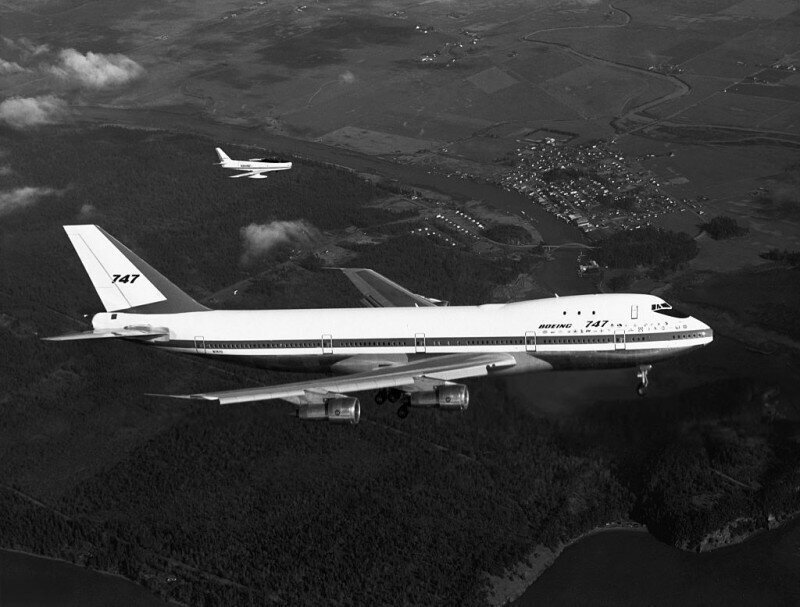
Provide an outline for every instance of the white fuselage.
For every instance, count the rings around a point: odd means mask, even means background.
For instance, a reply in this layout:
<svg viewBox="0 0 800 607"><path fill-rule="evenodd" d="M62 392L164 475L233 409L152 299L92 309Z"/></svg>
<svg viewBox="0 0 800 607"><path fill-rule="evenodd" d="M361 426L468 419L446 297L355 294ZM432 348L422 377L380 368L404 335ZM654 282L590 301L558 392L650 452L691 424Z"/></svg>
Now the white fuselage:
<svg viewBox="0 0 800 607"><path fill-rule="evenodd" d="M550 368L580 368L630 366L667 358L711 342L714 334L705 323L672 310L657 312L653 307L668 307L659 297L635 294L598 294L533 300L506 304L489 304L477 306L267 310L249 311L209 311L169 314L102 313L94 316L94 329L148 326L168 328L169 337L154 340L152 344L175 351L249 361L268 368L326 369L345 372L359 371L358 359L398 361L416 357L463 352L508 352L519 362L509 371L518 372Z"/></svg>
<svg viewBox="0 0 800 607"><path fill-rule="evenodd" d="M262 171L266 172L271 171L287 170L292 168L292 162L281 163L277 163L258 161L245 161L229 160L222 163L223 168L252 171Z"/></svg>

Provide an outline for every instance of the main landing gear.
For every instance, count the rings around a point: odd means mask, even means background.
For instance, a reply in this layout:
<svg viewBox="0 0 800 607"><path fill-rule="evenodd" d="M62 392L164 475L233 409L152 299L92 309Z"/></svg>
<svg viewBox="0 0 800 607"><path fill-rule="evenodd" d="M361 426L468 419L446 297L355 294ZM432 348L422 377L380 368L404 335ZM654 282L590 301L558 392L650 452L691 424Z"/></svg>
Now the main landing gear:
<svg viewBox="0 0 800 607"><path fill-rule="evenodd" d="M402 400L405 392L392 388L390 389L380 389L375 393L374 398L376 404L381 405L388 401L388 402L394 404ZM409 415L409 409L408 404L403 401L397 411L398 418L404 419Z"/></svg>
<svg viewBox="0 0 800 607"><path fill-rule="evenodd" d="M649 382L648 374L652 368L652 364L648 364L644 365L640 365L637 374L637 378L641 381L637 386L637 394L642 397L646 396Z"/></svg>

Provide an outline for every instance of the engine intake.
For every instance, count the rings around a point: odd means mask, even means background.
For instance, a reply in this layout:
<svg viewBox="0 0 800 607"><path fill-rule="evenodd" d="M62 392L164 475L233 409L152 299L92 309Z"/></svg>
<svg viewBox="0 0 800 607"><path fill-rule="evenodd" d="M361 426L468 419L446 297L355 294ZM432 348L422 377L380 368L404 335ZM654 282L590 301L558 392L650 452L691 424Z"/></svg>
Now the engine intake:
<svg viewBox="0 0 800 607"><path fill-rule="evenodd" d="M297 415L300 419L313 420L322 420L329 421L333 423L346 423L357 424L360 419L360 401L356 398L346 397L344 398L331 398L320 404L312 404L303 406L298 409Z"/></svg>
<svg viewBox="0 0 800 607"><path fill-rule="evenodd" d="M446 384L436 387L433 391L423 392L414 392L410 394L408 405L416 407L437 407L444 410L459 410L463 411L467 409L469 405L469 392L467 386L460 384Z"/></svg>

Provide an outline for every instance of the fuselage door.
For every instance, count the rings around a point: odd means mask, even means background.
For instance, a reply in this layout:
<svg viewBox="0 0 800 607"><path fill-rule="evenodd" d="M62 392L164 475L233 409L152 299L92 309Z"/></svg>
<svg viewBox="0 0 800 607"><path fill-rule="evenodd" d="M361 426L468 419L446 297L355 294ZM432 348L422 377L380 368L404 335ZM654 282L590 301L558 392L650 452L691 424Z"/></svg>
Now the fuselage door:
<svg viewBox="0 0 800 607"><path fill-rule="evenodd" d="M638 305L632 305L631 308L631 319L638 319Z"/></svg>
<svg viewBox="0 0 800 607"><path fill-rule="evenodd" d="M205 354L205 342L203 336L194 336L194 345L196 353L201 354Z"/></svg>
<svg viewBox="0 0 800 607"><path fill-rule="evenodd" d="M526 351L531 352L536 352L536 335L534 331L529 331L525 333L525 347Z"/></svg>
<svg viewBox="0 0 800 607"><path fill-rule="evenodd" d="M415 353L426 353L426 348L425 333L415 333Z"/></svg>
<svg viewBox="0 0 800 607"><path fill-rule="evenodd" d="M620 328L616 328L614 332L614 336L615 350L626 350L626 338L624 329Z"/></svg>
<svg viewBox="0 0 800 607"><path fill-rule="evenodd" d="M332 337L330 334L323 334L321 338L321 347L323 355L328 354L333 354Z"/></svg>

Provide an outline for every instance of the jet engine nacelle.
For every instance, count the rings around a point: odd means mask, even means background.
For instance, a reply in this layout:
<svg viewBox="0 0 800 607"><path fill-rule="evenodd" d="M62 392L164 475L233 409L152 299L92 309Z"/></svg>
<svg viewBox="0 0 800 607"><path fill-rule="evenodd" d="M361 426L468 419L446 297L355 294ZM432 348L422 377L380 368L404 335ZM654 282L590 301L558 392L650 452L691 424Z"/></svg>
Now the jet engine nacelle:
<svg viewBox="0 0 800 607"><path fill-rule="evenodd" d="M321 404L312 404L300 407L297 412L297 416L302 419L313 420L324 420L336 423L346 423L357 424L360 419L360 403L357 398L347 397L342 398L332 398L327 400Z"/></svg>
<svg viewBox="0 0 800 607"><path fill-rule="evenodd" d="M459 410L463 411L467 409L469 405L469 392L467 386L460 384L446 384L436 387L433 391L425 392L414 392L409 395L408 405L418 407L437 407L446 410Z"/></svg>

